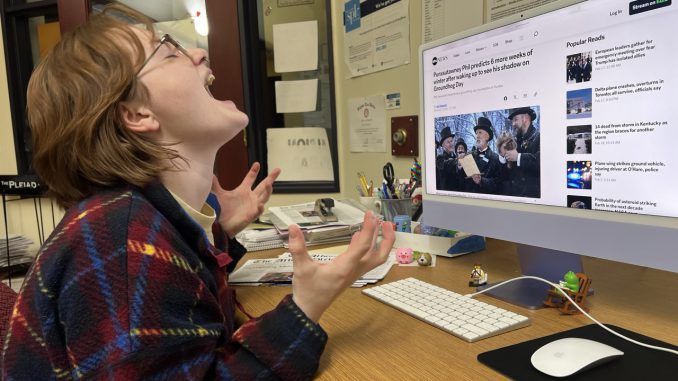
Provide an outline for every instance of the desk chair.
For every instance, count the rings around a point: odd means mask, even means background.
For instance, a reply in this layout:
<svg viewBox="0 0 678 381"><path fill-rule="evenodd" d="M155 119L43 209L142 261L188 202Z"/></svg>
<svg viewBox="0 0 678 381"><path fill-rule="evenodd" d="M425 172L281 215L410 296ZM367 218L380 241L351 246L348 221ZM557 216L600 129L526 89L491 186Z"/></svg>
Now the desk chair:
<svg viewBox="0 0 678 381"><path fill-rule="evenodd" d="M7 330L9 326L10 319L12 314L13 306L17 297L17 293L9 287L4 283L0 281L0 348L4 348L4 340Z"/></svg>
<svg viewBox="0 0 678 381"><path fill-rule="evenodd" d="M559 308L562 314L578 314L581 312L574 306L575 305L562 295L560 290L553 287L548 291L547 299L544 303L545 306ZM565 288L563 289L565 293L572 298L572 300L581 307L584 311L588 312L589 308L584 306L584 302L590 285L592 280L585 274L581 273L576 273L576 275L579 280L579 291L575 292Z"/></svg>

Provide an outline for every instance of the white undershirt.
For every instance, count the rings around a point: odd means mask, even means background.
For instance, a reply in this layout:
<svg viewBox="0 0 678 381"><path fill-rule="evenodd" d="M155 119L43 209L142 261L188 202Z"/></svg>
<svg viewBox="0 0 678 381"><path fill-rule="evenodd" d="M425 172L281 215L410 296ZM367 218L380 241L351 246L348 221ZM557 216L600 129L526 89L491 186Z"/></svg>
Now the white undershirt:
<svg viewBox="0 0 678 381"><path fill-rule="evenodd" d="M185 202L179 197L177 195L170 191L171 194L177 202L195 222L199 224L205 232L208 239L211 244L214 245L214 238L212 232L212 226L216 219L216 212L208 203L204 203L200 211L198 211Z"/></svg>

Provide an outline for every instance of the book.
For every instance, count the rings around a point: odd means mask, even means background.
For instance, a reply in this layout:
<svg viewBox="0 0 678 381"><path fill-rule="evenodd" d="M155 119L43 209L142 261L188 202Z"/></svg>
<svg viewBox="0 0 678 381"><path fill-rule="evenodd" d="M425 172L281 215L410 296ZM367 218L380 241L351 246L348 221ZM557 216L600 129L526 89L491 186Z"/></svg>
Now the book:
<svg viewBox="0 0 678 381"><path fill-rule="evenodd" d="M34 260L36 254L36 250L29 251L29 247L35 243L30 239L22 235L10 234L0 236L0 268L16 265L29 264Z"/></svg>

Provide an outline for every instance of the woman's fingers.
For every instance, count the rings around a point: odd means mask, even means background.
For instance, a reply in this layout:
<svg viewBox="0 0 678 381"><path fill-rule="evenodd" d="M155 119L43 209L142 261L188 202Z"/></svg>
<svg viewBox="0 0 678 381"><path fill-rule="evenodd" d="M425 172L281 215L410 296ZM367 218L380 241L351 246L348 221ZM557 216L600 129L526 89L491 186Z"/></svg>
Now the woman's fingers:
<svg viewBox="0 0 678 381"><path fill-rule="evenodd" d="M291 225L288 227L289 239L289 249L294 261L295 272L298 266L302 266L307 263L312 261L312 260L308 253L305 243L305 239L303 233L300 228L296 225Z"/></svg>

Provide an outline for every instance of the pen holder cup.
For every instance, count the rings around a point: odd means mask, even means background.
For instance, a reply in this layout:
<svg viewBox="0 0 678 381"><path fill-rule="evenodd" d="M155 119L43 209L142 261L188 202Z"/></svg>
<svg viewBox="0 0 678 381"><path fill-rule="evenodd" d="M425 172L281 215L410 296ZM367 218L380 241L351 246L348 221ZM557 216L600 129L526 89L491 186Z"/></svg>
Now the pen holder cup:
<svg viewBox="0 0 678 381"><path fill-rule="evenodd" d="M395 216L400 215L407 215L411 217L414 213L416 209L412 203L411 198L404 199L381 199L381 212L384 217L384 220L393 222Z"/></svg>
<svg viewBox="0 0 678 381"><path fill-rule="evenodd" d="M378 197L374 196L361 196L359 201L361 205L362 205L368 210L374 211L372 212L376 214L381 214L381 201Z"/></svg>

